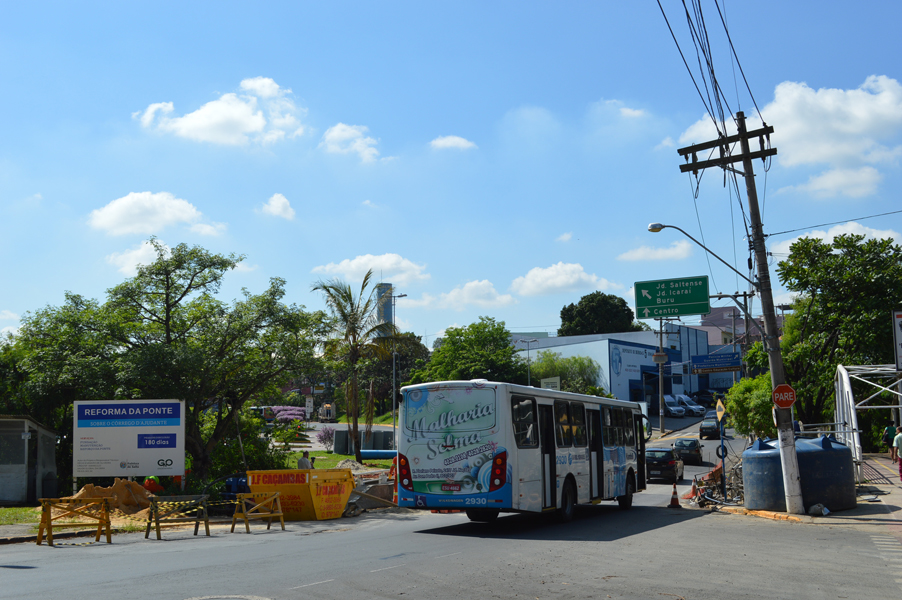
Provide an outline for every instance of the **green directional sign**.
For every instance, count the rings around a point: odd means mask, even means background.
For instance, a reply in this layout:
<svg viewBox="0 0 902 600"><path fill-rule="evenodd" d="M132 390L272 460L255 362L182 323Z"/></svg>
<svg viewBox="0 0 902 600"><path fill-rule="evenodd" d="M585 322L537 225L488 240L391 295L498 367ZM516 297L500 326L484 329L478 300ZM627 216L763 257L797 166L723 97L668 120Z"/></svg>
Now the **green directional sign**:
<svg viewBox="0 0 902 600"><path fill-rule="evenodd" d="M707 276L697 276L684 278L639 282L634 284L637 313L637 318L644 319L651 318L674 317L688 315L700 315L710 313L709 289Z"/></svg>

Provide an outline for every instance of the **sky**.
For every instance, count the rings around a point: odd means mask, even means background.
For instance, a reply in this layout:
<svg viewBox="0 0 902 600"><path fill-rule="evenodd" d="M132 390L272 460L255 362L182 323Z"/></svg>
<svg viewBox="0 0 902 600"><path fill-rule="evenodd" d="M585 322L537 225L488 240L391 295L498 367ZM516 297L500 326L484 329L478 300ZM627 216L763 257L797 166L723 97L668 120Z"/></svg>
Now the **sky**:
<svg viewBox="0 0 902 600"><path fill-rule="evenodd" d="M717 137L696 85L703 86L682 3L661 1L695 79L688 71L656 1L635 2L462 2L78 3L9 3L0 26L0 121L0 330L14 333L28 312L63 304L66 291L97 299L153 258L146 240L154 236L170 247L182 243L247 257L225 279L219 298L228 301L265 290L273 276L287 280L287 301L314 311L326 307L312 284L337 277L358 287L367 268L395 287L397 324L430 345L445 329L492 316L514 332L557 332L561 308L596 290L633 300L633 282L708 275L712 294L744 291L749 285L675 229L649 233L651 221L680 227L744 274L748 274L744 182L739 177L740 196L717 168L705 171L700 181L680 171L677 149ZM845 231L902 241L902 213L865 218L902 209L896 191L902 183L902 39L898 34L902 4L883 0L852 10L848 2L756 2L719 1L741 69L732 58L716 4L702 0L714 67L729 111L745 111L750 129L771 124L777 156L754 167L777 304L791 301L774 272L799 235L829 239Z"/></svg>

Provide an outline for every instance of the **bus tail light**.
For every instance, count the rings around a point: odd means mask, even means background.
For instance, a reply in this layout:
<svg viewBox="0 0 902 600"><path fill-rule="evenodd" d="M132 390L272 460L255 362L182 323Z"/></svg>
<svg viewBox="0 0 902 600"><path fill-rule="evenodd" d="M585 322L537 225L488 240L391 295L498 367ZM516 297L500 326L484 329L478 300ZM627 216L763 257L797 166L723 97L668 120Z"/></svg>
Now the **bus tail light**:
<svg viewBox="0 0 902 600"><path fill-rule="evenodd" d="M398 468L397 473L398 483L400 487L408 491L412 492L414 491L413 487L412 476L408 459L404 455L399 453L398 456Z"/></svg>
<svg viewBox="0 0 902 600"><path fill-rule="evenodd" d="M489 492L500 489L506 484L507 466L507 452L501 452L493 457L493 461L490 479Z"/></svg>

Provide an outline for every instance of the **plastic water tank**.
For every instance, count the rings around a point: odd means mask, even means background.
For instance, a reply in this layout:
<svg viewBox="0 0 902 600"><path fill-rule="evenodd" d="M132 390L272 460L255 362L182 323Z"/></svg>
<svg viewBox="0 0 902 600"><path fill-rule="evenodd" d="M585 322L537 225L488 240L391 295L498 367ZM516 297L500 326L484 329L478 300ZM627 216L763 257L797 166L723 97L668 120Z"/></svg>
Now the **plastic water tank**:
<svg viewBox="0 0 902 600"><path fill-rule="evenodd" d="M795 439L801 482L803 503L806 510L814 504L822 503L831 511L855 508L856 504L855 481L851 449L829 436L812 439L800 438ZM743 453L743 478L745 507L754 510L768 510L785 512L786 507L778 440L757 440L754 444Z"/></svg>

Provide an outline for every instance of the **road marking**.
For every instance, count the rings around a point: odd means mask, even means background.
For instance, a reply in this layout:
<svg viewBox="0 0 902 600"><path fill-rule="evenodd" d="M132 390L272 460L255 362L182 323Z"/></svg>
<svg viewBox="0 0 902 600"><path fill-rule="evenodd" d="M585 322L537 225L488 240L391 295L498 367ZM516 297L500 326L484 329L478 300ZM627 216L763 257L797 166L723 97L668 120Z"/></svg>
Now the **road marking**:
<svg viewBox="0 0 902 600"><path fill-rule="evenodd" d="M372 570L369 572L373 573L381 571L388 570L400 567L406 565L406 563L389 567Z"/></svg>
<svg viewBox="0 0 902 600"><path fill-rule="evenodd" d="M451 554L435 557L435 559L437 559L446 558L452 556L460 554L462 554L462 552L456 552Z"/></svg>
<svg viewBox="0 0 902 600"><path fill-rule="evenodd" d="M290 588L288 588L292 590L317 585L334 581L334 579L329 579L331 580L326 580L318 582L311 583L303 585Z"/></svg>

